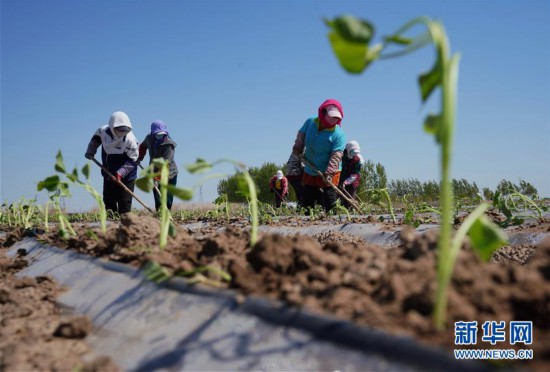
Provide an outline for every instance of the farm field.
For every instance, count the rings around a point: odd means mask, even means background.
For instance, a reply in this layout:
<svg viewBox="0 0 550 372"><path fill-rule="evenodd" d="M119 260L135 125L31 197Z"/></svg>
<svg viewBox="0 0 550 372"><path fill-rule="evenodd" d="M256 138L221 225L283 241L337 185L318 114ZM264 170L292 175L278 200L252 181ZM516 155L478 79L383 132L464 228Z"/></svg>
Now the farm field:
<svg viewBox="0 0 550 372"><path fill-rule="evenodd" d="M437 225L424 224L416 229L398 222L380 222L375 216L327 217L312 219L301 216L288 216L266 222L260 226L258 243L250 247L250 226L247 218L204 217L177 222L177 235L169 238L165 249L158 250L159 220L151 216L130 213L108 224L106 234L94 223L72 223L77 236L62 240L54 228L49 231L2 228L2 313L4 318L18 321L2 322L2 336L1 351L3 367L8 371L29 366L41 369L50 369L62 360L85 370L103 370L119 368L110 356L91 358L83 336L67 338L52 336L56 322L27 309L51 309L52 316L63 315L54 307L56 294L60 291L53 280L40 276L33 279L13 276L26 266L22 250L12 258L5 257L8 250L29 235L43 244L140 269L158 282L172 276L184 276L189 283L223 292L230 290L241 300L256 297L277 301L316 315L344 320L361 327L380 330L389 335L411 337L417 344L444 350L451 356L455 345L455 322L476 321L480 325L487 321L533 321L533 341L531 345L481 342L461 348L496 349L533 349L533 359L480 364L487 368L508 367L532 370L547 370L550 366L550 221L547 216L506 228L510 243L496 251L489 262L482 262L466 243L458 255L448 294L448 308L444 330L438 330L433 324L432 316L436 285ZM91 329L94 325L81 314L72 314L73 324L67 327L77 334L80 328ZM75 347L53 346L64 340ZM493 211L490 215L496 222L503 217ZM21 296L30 289L35 292L30 298ZM22 350L15 359L13 350ZM34 339L31 349L28 339Z"/></svg>

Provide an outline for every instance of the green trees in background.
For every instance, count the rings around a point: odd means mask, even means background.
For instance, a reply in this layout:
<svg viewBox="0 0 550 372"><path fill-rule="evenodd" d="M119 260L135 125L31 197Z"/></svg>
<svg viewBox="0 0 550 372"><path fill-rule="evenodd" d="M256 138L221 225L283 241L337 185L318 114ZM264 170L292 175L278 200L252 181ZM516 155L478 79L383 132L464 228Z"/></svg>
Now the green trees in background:
<svg viewBox="0 0 550 372"><path fill-rule="evenodd" d="M401 201L404 196L410 201L432 203L437 205L440 191L440 183L434 180L422 181L415 178L388 180L387 174L384 165L366 159L361 171L361 182L357 194L365 202L369 203L369 190L375 190L386 189L394 202ZM492 200L496 191L506 195L514 191L530 197L537 198L538 190L530 183L520 179L518 185L506 179L501 180L494 191L487 187L480 189L475 182L471 182L463 178L451 180L453 195L458 200L474 200L481 194L485 200ZM254 181L258 191L258 200L264 203L273 203L274 199L273 194L269 192L269 181L279 168L285 172L285 164L279 165L272 162L267 162L258 167L249 168L249 173ZM243 173L238 173L219 182L217 187L218 195L227 195L228 202L235 203L245 203L246 199L239 191L239 183ZM289 185L288 201L296 201L294 190Z"/></svg>
<svg viewBox="0 0 550 372"><path fill-rule="evenodd" d="M256 186L258 201L265 203L269 203L273 202L274 198L273 194L269 190L269 182L279 169L284 170L284 165L280 166L271 162L262 164L260 167L252 167L247 170ZM243 175L241 171L228 178L219 181L217 188L218 195L227 195L228 202L237 203L242 203L246 202L246 198L239 190L239 182L242 182ZM292 187L291 189L290 200L296 200Z"/></svg>
<svg viewBox="0 0 550 372"><path fill-rule="evenodd" d="M362 191L372 189L379 189L386 188L388 182L385 168L381 163L374 164L371 160L367 160L363 165L361 173L361 184L358 190L358 193L362 194Z"/></svg>
<svg viewBox="0 0 550 372"><path fill-rule="evenodd" d="M528 197L533 198L537 198L538 194L538 190L530 183L520 179L519 185L517 185L508 180L503 179L497 186L495 192L499 192L503 194L509 194L513 192L518 192Z"/></svg>

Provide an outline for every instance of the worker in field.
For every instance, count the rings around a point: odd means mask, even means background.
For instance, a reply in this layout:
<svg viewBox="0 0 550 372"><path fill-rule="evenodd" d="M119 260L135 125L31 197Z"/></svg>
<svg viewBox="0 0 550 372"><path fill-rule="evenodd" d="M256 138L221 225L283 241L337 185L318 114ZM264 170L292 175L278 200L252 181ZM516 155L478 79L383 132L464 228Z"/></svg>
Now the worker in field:
<svg viewBox="0 0 550 372"><path fill-rule="evenodd" d="M355 199L357 190L360 184L360 172L364 161L362 156L360 153L360 147L357 141L351 141L347 142L346 147L343 153L342 164L342 169L339 186L343 190L344 194L351 199ZM344 206L349 209L352 206L342 197L341 201Z"/></svg>
<svg viewBox="0 0 550 372"><path fill-rule="evenodd" d="M102 149L101 155L103 167L113 176L108 175L103 169L101 173L104 178L103 183L103 200L107 211L116 212L120 214L126 213L131 211L132 203L132 195L125 190L121 185L121 183L133 192L137 175L138 143L136 138L132 131L132 126L128 115L123 112L119 111L113 113L110 117L108 125L104 125L97 129L89 143L85 155L86 159L93 159L100 145Z"/></svg>
<svg viewBox="0 0 550 372"><path fill-rule="evenodd" d="M278 170L275 175L271 178L270 183L270 192L275 193L275 204L278 209L281 205L285 198L288 193L288 181L281 170Z"/></svg>
<svg viewBox="0 0 550 372"><path fill-rule="evenodd" d="M156 120L151 123L150 132L139 146L139 156L138 160L141 162L144 158L148 150L149 154L150 163L156 158L161 158L167 160L169 163L169 168L168 185L176 186L177 182L178 168L174 159L175 153L176 143L170 136L167 130L166 124L161 120ZM155 185L157 186L153 191L156 211L159 211L161 206L161 195L156 191L161 191L162 185L159 185L160 175L155 178ZM173 202L173 194L167 191L167 197L166 206L168 210L171 210Z"/></svg>
<svg viewBox="0 0 550 372"><path fill-rule="evenodd" d="M304 172L304 168L300 158L295 155L292 152L286 164L286 177L289 183L292 187L295 193L297 200L297 207L301 209L302 205L303 189L302 180Z"/></svg>
<svg viewBox="0 0 550 372"><path fill-rule="evenodd" d="M317 116L308 118L298 132L291 152L299 158L303 152L304 166L304 174L302 180L304 187L302 197L303 208L313 208L317 200L322 200L322 204L326 212L331 211L337 200L337 194L335 189L339 183L341 167L341 161L346 143L346 136L340 125L344 116L341 104L337 100L328 99L319 106Z"/></svg>

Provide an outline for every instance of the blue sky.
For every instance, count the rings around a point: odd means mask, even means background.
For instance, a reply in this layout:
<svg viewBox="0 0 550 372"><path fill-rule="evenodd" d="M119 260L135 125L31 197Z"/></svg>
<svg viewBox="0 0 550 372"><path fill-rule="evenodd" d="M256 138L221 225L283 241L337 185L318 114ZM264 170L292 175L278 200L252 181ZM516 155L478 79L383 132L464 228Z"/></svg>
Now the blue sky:
<svg viewBox="0 0 550 372"><path fill-rule="evenodd" d="M176 160L181 170L177 185L193 187L201 178L187 174L183 166L199 157L212 161L227 157L255 167L267 162L284 163L288 158L297 131L327 97L341 101L345 115L342 125L348 139L358 140L365 158L384 165L390 179L416 178L422 181L439 179L439 149L432 138L421 129L426 112L439 109L438 96L422 107L416 78L433 65L434 54L431 46L404 57L376 62L361 75L349 75L339 65L330 48L323 19L348 14L368 19L376 26L376 42L416 16L427 16L443 21L453 52L460 53L457 124L451 176L494 189L503 178L518 183L520 178L532 183L542 196L550 196L550 2L545 0L409 1L213 0L140 0L1 0L1 202L13 202L22 198L46 201L46 192L36 192L36 183L53 173L56 151L62 150L68 168L86 165L85 150L94 130L107 123L111 112L122 110L128 114L139 142L144 138L154 119L164 120L177 145ZM73 197L66 203L71 211L88 211L95 201L83 191L73 188ZM216 198L216 179L205 183L192 202L207 202ZM93 163L93 185L101 191L101 175ZM152 195L137 193L149 206L154 205ZM220 166L215 171L233 173L231 166Z"/></svg>

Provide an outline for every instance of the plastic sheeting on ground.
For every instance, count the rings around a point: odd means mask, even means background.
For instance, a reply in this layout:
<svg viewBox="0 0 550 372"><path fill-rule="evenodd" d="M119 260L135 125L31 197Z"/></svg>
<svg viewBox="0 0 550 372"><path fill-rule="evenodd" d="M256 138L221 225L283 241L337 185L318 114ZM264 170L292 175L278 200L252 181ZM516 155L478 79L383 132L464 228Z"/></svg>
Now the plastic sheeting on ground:
<svg viewBox="0 0 550 372"><path fill-rule="evenodd" d="M110 356L116 364L125 370L138 371L165 370L195 370L330 371L362 371L481 370L481 365L454 360L448 352L419 345L412 338L397 337L375 330L332 318L315 315L274 302L250 297L240 304L234 292L189 286L184 279L174 278L161 285L146 281L139 270L123 265L56 248L42 245L33 239L26 239L9 248L8 255L15 256L19 250L26 250L29 266L18 273L18 276L49 276L68 289L57 299L60 304L74 313L90 316L96 330L86 338L95 354Z"/></svg>

